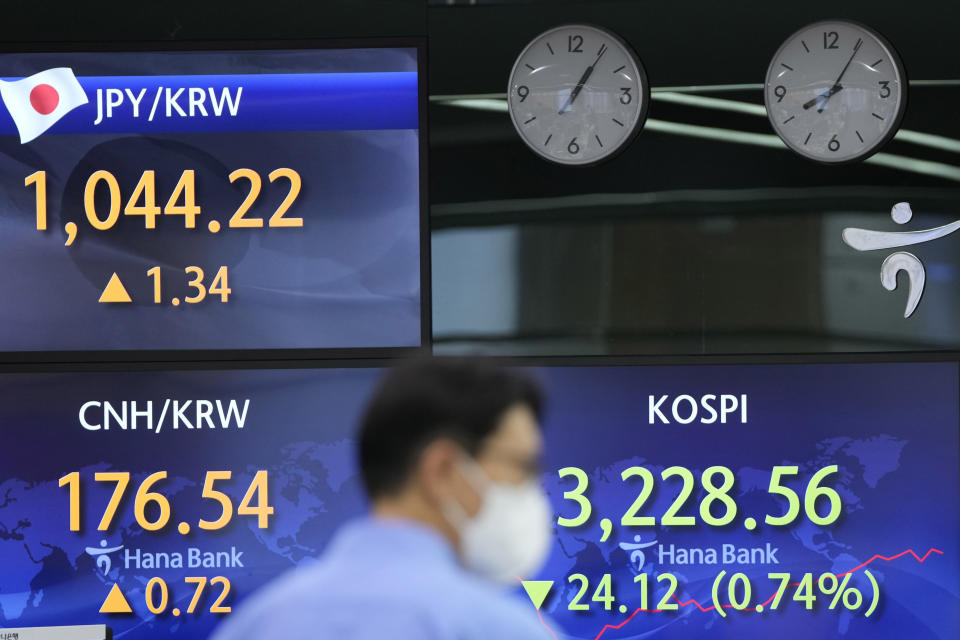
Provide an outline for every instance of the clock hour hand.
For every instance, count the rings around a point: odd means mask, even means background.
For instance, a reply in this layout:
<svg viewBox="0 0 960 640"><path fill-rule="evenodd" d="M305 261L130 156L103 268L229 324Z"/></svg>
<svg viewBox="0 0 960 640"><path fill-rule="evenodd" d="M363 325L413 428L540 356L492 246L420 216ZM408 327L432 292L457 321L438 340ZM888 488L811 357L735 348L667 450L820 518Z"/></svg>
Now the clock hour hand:
<svg viewBox="0 0 960 640"><path fill-rule="evenodd" d="M830 97L843 89L842 85L837 84L830 88L828 91L813 98L802 105L803 109L807 110L813 107L818 103L821 103L821 107L817 110L821 113L827 101Z"/></svg>
<svg viewBox="0 0 960 640"><path fill-rule="evenodd" d="M570 109L574 101L577 97L594 70L595 67L607 50L605 43L600 48L597 58L585 71L574 88L567 100L559 112L561 115Z"/></svg>
<svg viewBox="0 0 960 640"><path fill-rule="evenodd" d="M842 85L836 84L824 95L824 99L821 103L818 109L818 113L822 113L826 106L831 96L837 93L843 89Z"/></svg>

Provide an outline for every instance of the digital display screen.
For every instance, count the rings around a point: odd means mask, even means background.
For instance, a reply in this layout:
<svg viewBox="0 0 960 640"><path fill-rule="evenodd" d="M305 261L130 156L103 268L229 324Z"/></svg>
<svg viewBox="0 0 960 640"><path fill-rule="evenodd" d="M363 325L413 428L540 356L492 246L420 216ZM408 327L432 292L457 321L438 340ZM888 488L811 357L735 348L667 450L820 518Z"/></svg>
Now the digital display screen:
<svg viewBox="0 0 960 640"><path fill-rule="evenodd" d="M344 48L334 49L0 53L0 269L8 276L0 280L0 352L336 349L414 347L422 346L422 273L420 92L417 48Z"/></svg>
<svg viewBox="0 0 960 640"><path fill-rule="evenodd" d="M960 633L960 408L957 363L892 364L649 366L578 366L531 369L548 392L543 480L554 509L556 538L545 568L516 593L558 638L748 638L955 639ZM0 628L106 624L117 638L204 637L251 593L286 570L319 556L338 526L365 510L352 440L361 412L382 370L362 368L329 369L0 375Z"/></svg>
<svg viewBox="0 0 960 640"><path fill-rule="evenodd" d="M575 638L746 638L950 639L960 635L960 403L956 363L884 364L557 368L545 371L549 392L547 487L558 517L565 519L542 579L555 581L543 609Z"/></svg>

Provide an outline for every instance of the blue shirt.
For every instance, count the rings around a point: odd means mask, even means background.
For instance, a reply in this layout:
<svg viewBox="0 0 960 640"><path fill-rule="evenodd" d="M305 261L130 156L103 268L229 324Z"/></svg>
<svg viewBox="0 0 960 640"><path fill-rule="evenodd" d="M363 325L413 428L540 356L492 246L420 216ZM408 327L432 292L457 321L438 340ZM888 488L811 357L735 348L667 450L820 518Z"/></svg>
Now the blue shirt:
<svg viewBox="0 0 960 640"><path fill-rule="evenodd" d="M523 601L461 567L449 542L434 530L408 521L367 518L350 523L339 531L320 560L297 569L256 593L225 620L214 635L213 640L247 640L251 638L278 638L292 640L553 640L555 636L542 624L532 603Z"/></svg>

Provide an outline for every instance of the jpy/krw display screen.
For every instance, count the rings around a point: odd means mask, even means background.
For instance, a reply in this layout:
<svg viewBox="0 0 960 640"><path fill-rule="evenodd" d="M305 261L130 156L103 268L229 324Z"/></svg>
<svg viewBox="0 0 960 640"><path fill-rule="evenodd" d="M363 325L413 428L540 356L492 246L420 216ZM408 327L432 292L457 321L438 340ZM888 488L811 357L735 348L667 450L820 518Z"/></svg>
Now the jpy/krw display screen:
<svg viewBox="0 0 960 640"><path fill-rule="evenodd" d="M0 54L0 270L8 276L0 280L0 351L354 348L419 346L421 342L420 173L417 49L363 49L44 53Z"/></svg>

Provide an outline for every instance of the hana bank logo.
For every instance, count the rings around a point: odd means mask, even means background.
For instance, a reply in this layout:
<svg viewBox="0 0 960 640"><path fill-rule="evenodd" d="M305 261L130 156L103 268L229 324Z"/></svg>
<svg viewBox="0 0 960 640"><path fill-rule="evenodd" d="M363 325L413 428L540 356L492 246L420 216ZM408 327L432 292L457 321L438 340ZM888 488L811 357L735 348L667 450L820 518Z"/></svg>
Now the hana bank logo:
<svg viewBox="0 0 960 640"><path fill-rule="evenodd" d="M644 550L656 544L657 539L647 542L642 542L642 535L634 535L634 543L622 542L618 546L629 554L630 567L638 573L642 573L646 563L646 559Z"/></svg>
<svg viewBox="0 0 960 640"><path fill-rule="evenodd" d="M843 230L842 239L847 245L859 251L867 251L896 248L928 242L947 236L960 229L960 219L949 224L931 229L900 232L888 232L849 227ZM886 257L881 266L881 285L890 292L897 288L897 276L900 271L906 272L908 280L908 295L904 318L910 317L918 307L925 285L925 270L921 261L914 254L904 251L897 251ZM905 224L911 220L913 214L909 203L904 202L894 205L891 211L891 218L898 224Z"/></svg>
<svg viewBox="0 0 960 640"><path fill-rule="evenodd" d="M101 540L99 547L86 547L85 552L92 557L96 559L96 564L101 570L104 576L108 575L112 567L112 561L109 554L122 550L124 545L108 548L106 540Z"/></svg>

